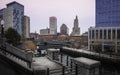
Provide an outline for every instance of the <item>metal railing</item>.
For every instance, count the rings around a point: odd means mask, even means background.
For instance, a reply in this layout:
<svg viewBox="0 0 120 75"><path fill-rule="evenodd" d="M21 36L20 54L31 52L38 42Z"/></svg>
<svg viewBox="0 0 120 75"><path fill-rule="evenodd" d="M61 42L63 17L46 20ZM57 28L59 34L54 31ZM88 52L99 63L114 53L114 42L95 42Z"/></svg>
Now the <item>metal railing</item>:
<svg viewBox="0 0 120 75"><path fill-rule="evenodd" d="M67 67L63 66L62 68L55 69L49 70L51 69L47 68L47 75L79 75L80 74L80 70L78 69L78 65L77 64L71 67Z"/></svg>

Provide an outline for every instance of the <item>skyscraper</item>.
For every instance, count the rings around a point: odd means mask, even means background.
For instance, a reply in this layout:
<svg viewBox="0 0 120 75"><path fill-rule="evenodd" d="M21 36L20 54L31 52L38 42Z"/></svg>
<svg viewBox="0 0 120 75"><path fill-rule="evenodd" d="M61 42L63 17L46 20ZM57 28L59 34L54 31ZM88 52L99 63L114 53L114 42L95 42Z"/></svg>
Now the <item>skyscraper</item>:
<svg viewBox="0 0 120 75"><path fill-rule="evenodd" d="M96 27L116 27L120 26L120 0L96 0Z"/></svg>
<svg viewBox="0 0 120 75"><path fill-rule="evenodd" d="M5 32L8 28L12 27L13 29L13 8L4 8L0 10L0 16L3 21L4 19L4 28Z"/></svg>
<svg viewBox="0 0 120 75"><path fill-rule="evenodd" d="M14 28L22 37L23 30L22 32L23 20L22 21L24 14L24 6L14 1L14 2L9 3L7 4L7 8L1 9L0 12L0 16L4 21L5 22L4 25L5 30L7 30L9 27Z"/></svg>
<svg viewBox="0 0 120 75"><path fill-rule="evenodd" d="M88 33L89 33L88 40L88 46L89 50L93 51L102 52L107 52L120 53L120 0L96 0L96 27L94 28L95 27L90 27Z"/></svg>
<svg viewBox="0 0 120 75"><path fill-rule="evenodd" d="M53 16L49 18L49 22L50 28L49 26L50 30L50 34L56 35L57 33L57 18Z"/></svg>
<svg viewBox="0 0 120 75"><path fill-rule="evenodd" d="M63 35L68 35L68 27L64 24L62 24L60 28L60 33Z"/></svg>
<svg viewBox="0 0 120 75"><path fill-rule="evenodd" d="M74 20L74 25L73 30L71 34L71 36L79 36L80 34L80 28L77 26L79 26L78 17L76 15L76 18Z"/></svg>
<svg viewBox="0 0 120 75"><path fill-rule="evenodd" d="M30 18L28 16L24 16L23 19L23 29L22 27L23 31L23 38L29 38L30 36Z"/></svg>

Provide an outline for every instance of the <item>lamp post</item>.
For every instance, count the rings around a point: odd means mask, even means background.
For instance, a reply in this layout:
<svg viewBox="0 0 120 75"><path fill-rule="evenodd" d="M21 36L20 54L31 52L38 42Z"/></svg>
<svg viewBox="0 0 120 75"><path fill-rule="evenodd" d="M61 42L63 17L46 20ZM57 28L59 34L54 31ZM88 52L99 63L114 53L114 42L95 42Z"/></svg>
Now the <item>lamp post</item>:
<svg viewBox="0 0 120 75"><path fill-rule="evenodd" d="M1 36L3 39L4 35L4 29L3 24L4 26L4 20L1 20Z"/></svg>

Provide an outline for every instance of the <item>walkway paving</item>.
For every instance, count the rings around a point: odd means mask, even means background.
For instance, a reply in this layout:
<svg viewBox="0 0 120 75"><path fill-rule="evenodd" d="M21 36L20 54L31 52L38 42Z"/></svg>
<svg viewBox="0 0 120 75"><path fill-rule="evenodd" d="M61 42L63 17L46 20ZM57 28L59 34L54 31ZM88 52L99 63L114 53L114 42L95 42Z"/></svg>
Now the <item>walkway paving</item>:
<svg viewBox="0 0 120 75"><path fill-rule="evenodd" d="M58 69L63 67L61 65L50 60L46 57L34 57L33 59L34 63L33 61L32 66L34 69L45 70L48 68L51 69Z"/></svg>

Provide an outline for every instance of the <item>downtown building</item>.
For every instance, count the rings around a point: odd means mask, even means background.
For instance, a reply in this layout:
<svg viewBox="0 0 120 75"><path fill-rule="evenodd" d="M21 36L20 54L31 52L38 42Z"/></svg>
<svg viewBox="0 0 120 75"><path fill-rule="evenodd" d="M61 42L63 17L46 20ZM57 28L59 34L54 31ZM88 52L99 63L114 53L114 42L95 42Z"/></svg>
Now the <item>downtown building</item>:
<svg viewBox="0 0 120 75"><path fill-rule="evenodd" d="M96 26L94 27L90 27L88 33L89 31L88 40L88 46L89 50L93 51L102 52L111 52L116 53L120 52L120 0L96 0Z"/></svg>
<svg viewBox="0 0 120 75"><path fill-rule="evenodd" d="M80 36L80 30L79 26L78 17L76 15L76 18L74 20L74 25L73 30L71 34L71 36Z"/></svg>
<svg viewBox="0 0 120 75"><path fill-rule="evenodd" d="M49 18L49 25L50 31L50 35L57 35L57 18L53 16Z"/></svg>
<svg viewBox="0 0 120 75"><path fill-rule="evenodd" d="M48 28L44 29L41 29L40 31L40 35L49 35L50 33L50 29Z"/></svg>
<svg viewBox="0 0 120 75"><path fill-rule="evenodd" d="M24 6L21 4L15 1L7 4L6 3L6 8L1 9L0 12L0 17L4 22L4 28L5 32L8 28L12 28L16 30L21 36L22 38L24 34L23 30L24 31L25 30L24 27L27 28L27 27L23 26L26 25L30 26L28 25L29 23L29 21L25 21L28 22L28 24L25 24L25 22L22 22L25 20L24 13ZM29 33L29 26L28 28L27 37L30 35L28 35Z"/></svg>
<svg viewBox="0 0 120 75"><path fill-rule="evenodd" d="M22 25L23 29L22 27L23 31L23 38L30 38L30 18L28 16L24 16L23 19L23 27Z"/></svg>
<svg viewBox="0 0 120 75"><path fill-rule="evenodd" d="M68 35L69 34L69 30L67 26L64 24L62 24L60 28L60 34L63 35Z"/></svg>

